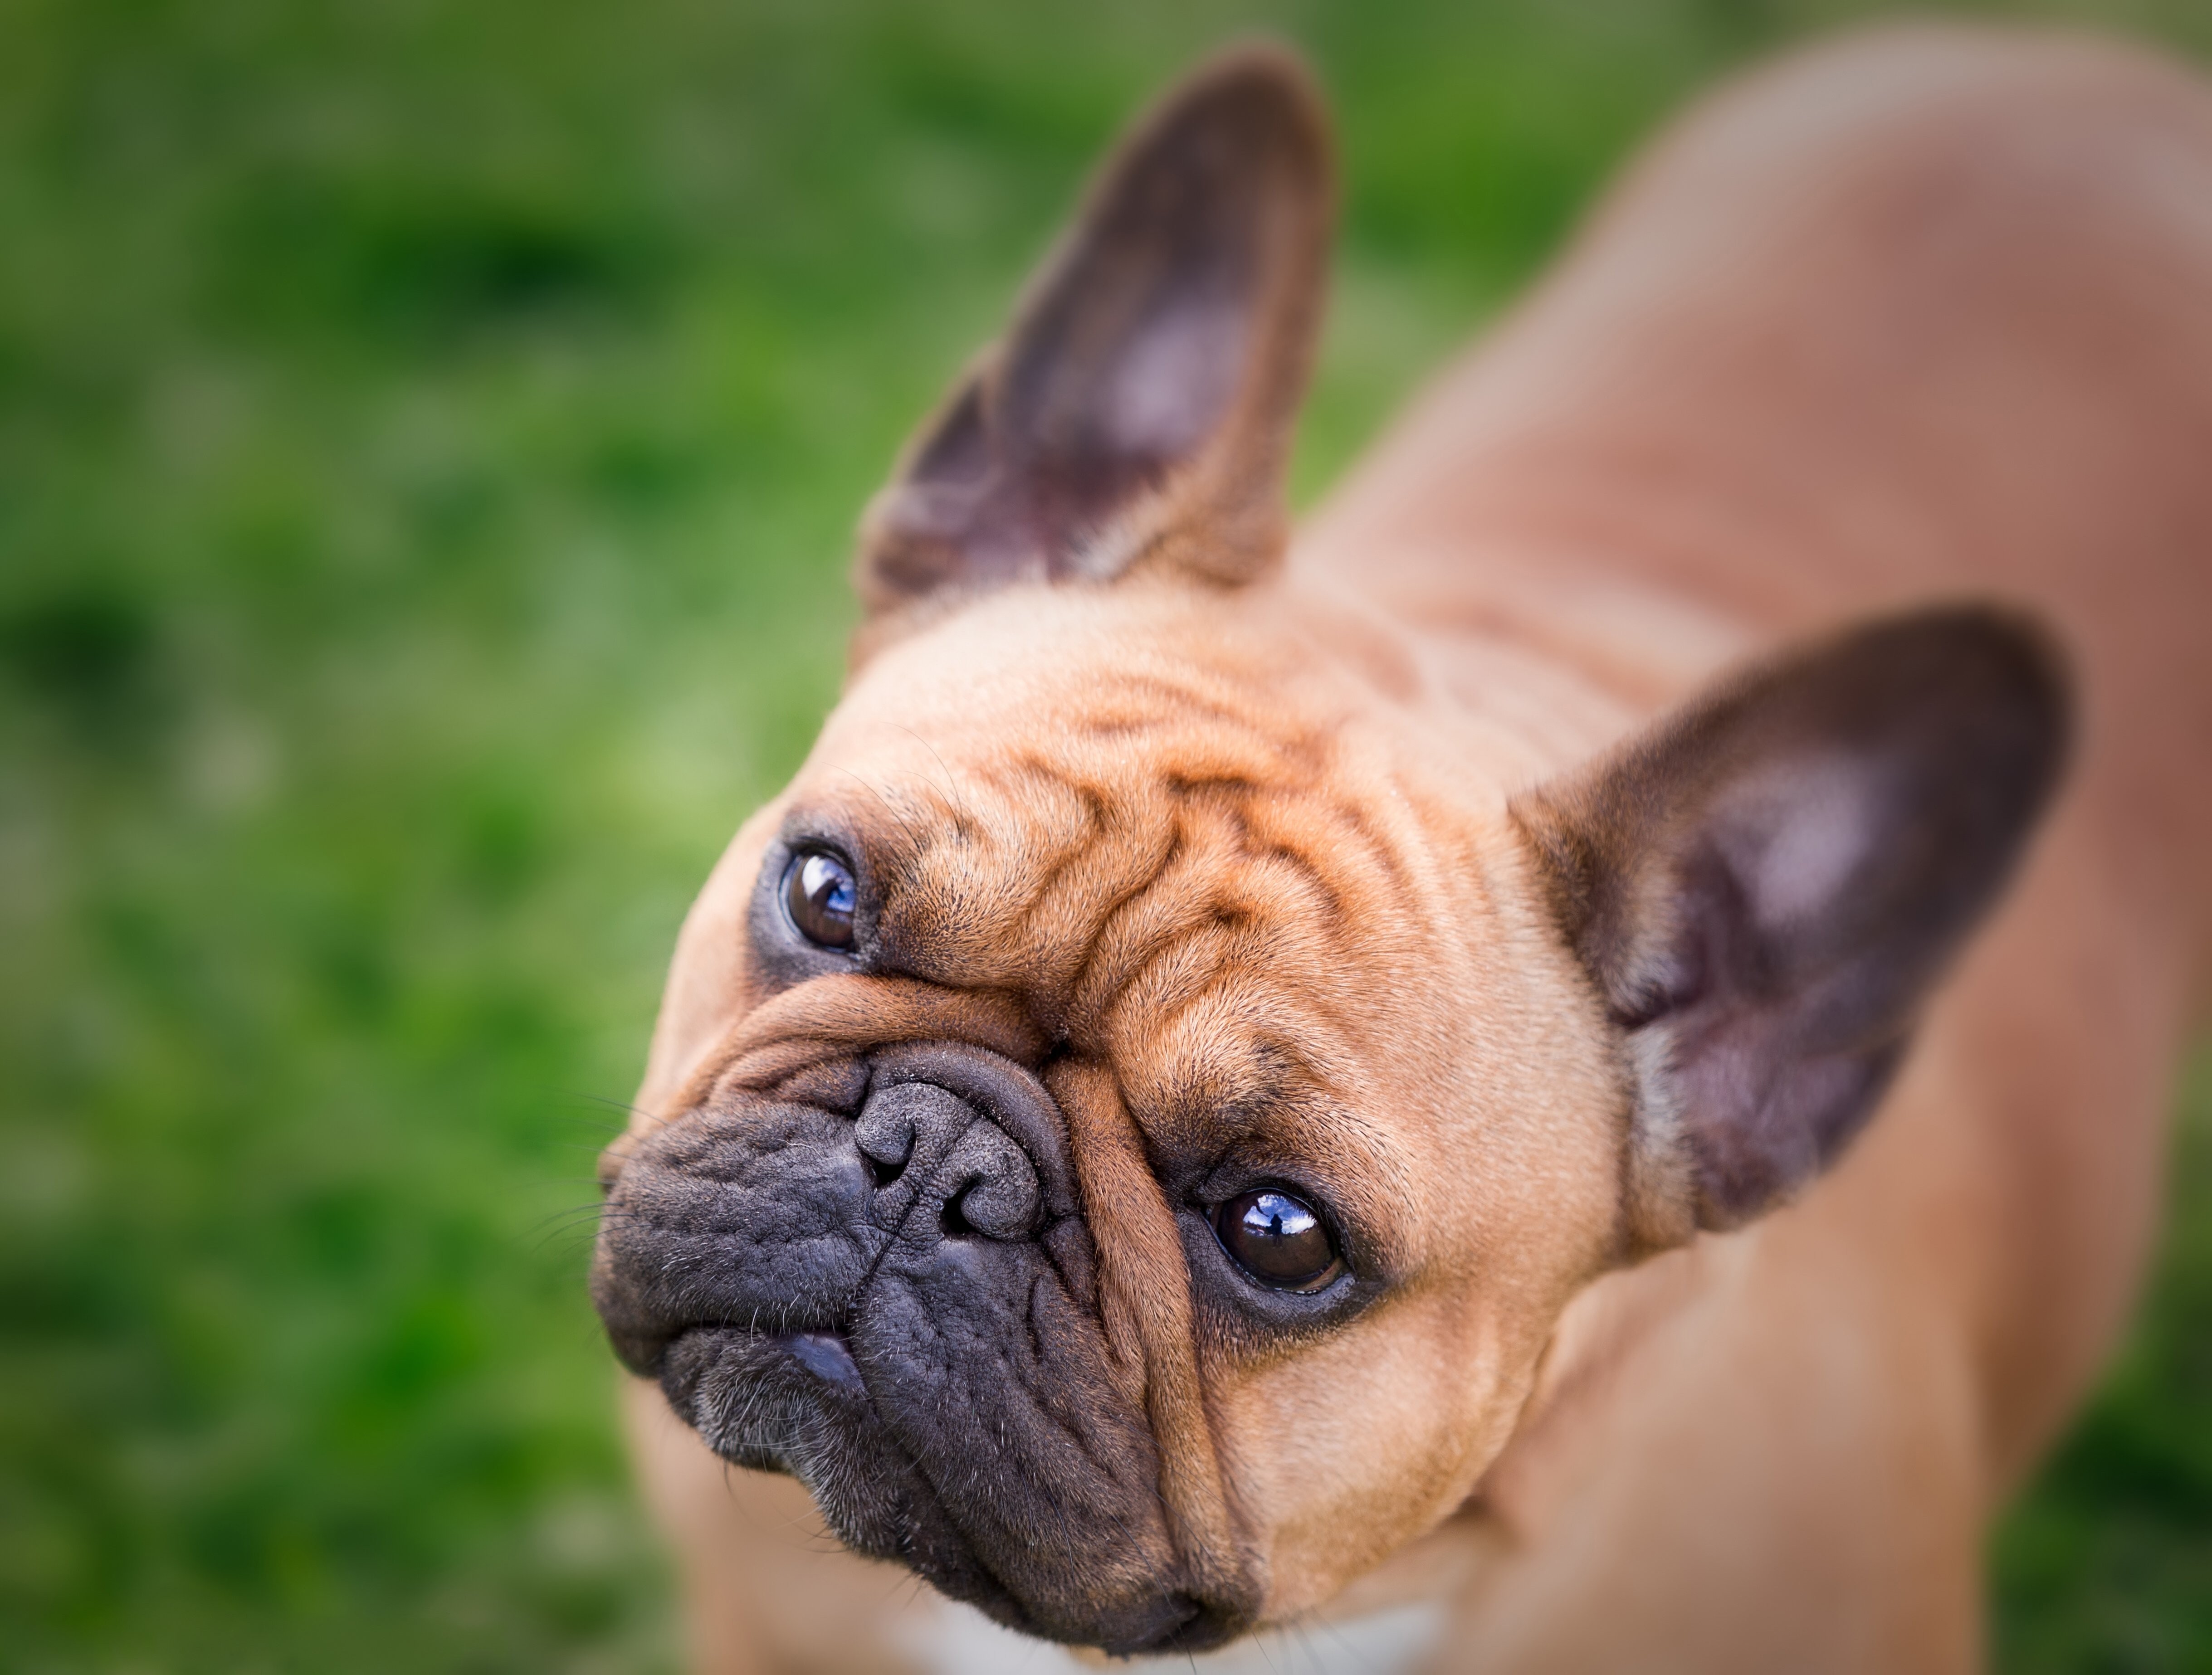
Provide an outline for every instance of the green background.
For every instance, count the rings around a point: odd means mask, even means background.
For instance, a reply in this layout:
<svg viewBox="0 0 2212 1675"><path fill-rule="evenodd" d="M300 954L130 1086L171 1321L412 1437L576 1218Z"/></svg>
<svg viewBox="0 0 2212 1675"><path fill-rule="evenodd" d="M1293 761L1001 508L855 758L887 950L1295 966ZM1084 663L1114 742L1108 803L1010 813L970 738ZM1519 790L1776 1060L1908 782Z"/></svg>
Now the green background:
<svg viewBox="0 0 2212 1675"><path fill-rule="evenodd" d="M620 1120L681 910L732 826L793 768L837 684L848 528L906 428L994 323L1098 148L1132 105L1199 50L1260 20L1307 45L1335 92L1348 158L1347 225L1334 320L1297 472L1309 498L1421 371L1524 281L1623 150L1714 73L1850 11L1753 0L1234 6L519 0L0 0L0 1667L28 1671L653 1670L674 1656L667 1576L630 1499L611 1418L614 1373L584 1299L592 1152ZM2173 1223L2144 1316L2094 1408L1993 1543L2001 1661L2017 1671L2212 1669L2212 1076L2185 1103ZM2212 53L2212 9L2179 0L2097 14Z"/></svg>

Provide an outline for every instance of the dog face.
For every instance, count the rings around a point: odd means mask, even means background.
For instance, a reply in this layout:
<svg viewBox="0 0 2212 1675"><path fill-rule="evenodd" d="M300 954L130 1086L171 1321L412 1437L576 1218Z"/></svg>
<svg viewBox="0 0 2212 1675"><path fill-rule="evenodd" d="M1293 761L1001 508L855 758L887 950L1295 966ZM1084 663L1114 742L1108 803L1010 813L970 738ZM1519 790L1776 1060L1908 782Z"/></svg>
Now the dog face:
<svg viewBox="0 0 2212 1675"><path fill-rule="evenodd" d="M1329 195L1323 129L1303 74L1276 54L1242 52L1185 83L1127 142L1009 334L925 429L863 530L860 669L796 782L740 832L684 927L634 1128L611 1148L593 1294L617 1351L730 1461L797 1474L837 1535L1030 1632L1125 1652L1200 1647L1312 1605L1452 1510L1504 1443L1564 1305L1606 1267L1759 1212L1808 1180L1868 1116L1940 962L1988 902L2057 773L2064 704L2040 640L2004 616L1963 609L1881 623L1743 674L1646 735L1556 780L1518 734L1435 698L1390 632L1279 583L1280 466L1317 312Z"/></svg>

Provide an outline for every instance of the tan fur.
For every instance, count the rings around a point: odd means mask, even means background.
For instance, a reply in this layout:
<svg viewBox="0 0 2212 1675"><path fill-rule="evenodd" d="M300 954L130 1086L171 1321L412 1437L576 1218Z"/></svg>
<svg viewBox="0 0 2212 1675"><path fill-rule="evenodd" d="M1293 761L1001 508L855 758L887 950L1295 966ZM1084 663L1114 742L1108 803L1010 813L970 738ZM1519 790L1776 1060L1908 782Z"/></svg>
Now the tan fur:
<svg viewBox="0 0 2212 1675"><path fill-rule="evenodd" d="M1769 71L1717 98L1644 159L1541 293L1426 396L1297 538L1285 569L1235 592L1143 569L1113 586L1024 584L867 637L867 657L791 792L741 830L685 925L639 1105L657 1123L717 1085L764 1086L853 1046L951 1034L1042 1069L1070 1125L1116 1363L1161 1439L1170 1530L1180 1548L1257 1565L1270 1622L1441 1596L1453 1614L1436 1669L1963 1670L1979 1657L1981 1527L2079 1399L2124 1314L2151 1230L2169 1078L2212 941L2212 683L2199 645L2212 610L2212 90L2155 59L2080 39L1928 29L1862 38ZM2087 705L2075 777L2010 897L1946 986L1881 1117L1802 1200L1750 1227L1620 1268L1639 1215L1621 1121L1629 1093L1588 981L1557 938L1507 799L1600 752L1744 653L1900 604L1972 594L2014 599L2054 622L2076 661ZM1328 1156L1412 1284L1296 1356L1195 1329L1182 1258L1146 1154L1265 1097L1272 1122ZM926 1669L929 1601L894 1572L823 1551L793 1484L725 1472L645 1388L629 1408L645 1478L683 1553L703 1669ZM913 877L908 979L823 979L764 1001L743 959L745 904L766 842L791 798L841 806L896 843Z"/></svg>

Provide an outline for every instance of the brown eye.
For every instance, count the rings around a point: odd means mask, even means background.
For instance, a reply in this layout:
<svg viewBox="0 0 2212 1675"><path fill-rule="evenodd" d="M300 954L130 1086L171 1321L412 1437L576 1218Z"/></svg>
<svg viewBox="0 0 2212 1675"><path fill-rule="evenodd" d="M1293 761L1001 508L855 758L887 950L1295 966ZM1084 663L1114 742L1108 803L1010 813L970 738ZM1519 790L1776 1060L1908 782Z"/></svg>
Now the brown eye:
<svg viewBox="0 0 2212 1675"><path fill-rule="evenodd" d="M810 941L824 947L842 950L852 947L857 888L851 869L840 859L825 852L810 851L793 856L785 878L785 903L790 920Z"/></svg>
<svg viewBox="0 0 2212 1675"><path fill-rule="evenodd" d="M1266 1188L1243 1193L1223 1203L1215 1212L1214 1227L1223 1247L1253 1278L1270 1287L1302 1291L1318 1290L1338 1275L1342 1265L1328 1233L1316 1211L1302 1199L1279 1189Z"/></svg>

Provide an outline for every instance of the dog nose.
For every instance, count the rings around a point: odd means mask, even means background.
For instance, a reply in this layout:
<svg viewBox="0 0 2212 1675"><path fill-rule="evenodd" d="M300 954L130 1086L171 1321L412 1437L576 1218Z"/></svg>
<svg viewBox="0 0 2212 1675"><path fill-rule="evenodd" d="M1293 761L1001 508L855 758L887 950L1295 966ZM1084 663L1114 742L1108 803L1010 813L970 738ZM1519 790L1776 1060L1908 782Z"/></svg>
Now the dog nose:
<svg viewBox="0 0 2212 1675"><path fill-rule="evenodd" d="M953 1150L943 1178L948 1186L939 1224L948 1236L963 1236L970 1232L1001 1241L1025 1238L1037 1230L1041 1205L1036 1176L1025 1155L996 1126L979 1120L963 1134Z"/></svg>
<svg viewBox="0 0 2212 1675"><path fill-rule="evenodd" d="M1061 1117L1047 1089L1027 1070L981 1047L943 1041L892 1046L805 1086L713 1104L645 1138L623 1162L610 1193L594 1260L593 1293L617 1352L635 1371L654 1371L668 1345L693 1327L769 1325L791 1333L842 1330L888 1255L909 1279L941 1260L963 1271L1016 1254L1012 1247L1034 1241L1078 1297L1092 1296L1093 1273Z"/></svg>
<svg viewBox="0 0 2212 1675"><path fill-rule="evenodd" d="M872 1219L888 1229L933 1210L934 1224L945 1236L1013 1241L1036 1233L1045 1208L1041 1184L1029 1155L974 1101L933 1081L890 1081L874 1090L858 1119L854 1140L868 1164L876 1191Z"/></svg>

